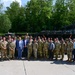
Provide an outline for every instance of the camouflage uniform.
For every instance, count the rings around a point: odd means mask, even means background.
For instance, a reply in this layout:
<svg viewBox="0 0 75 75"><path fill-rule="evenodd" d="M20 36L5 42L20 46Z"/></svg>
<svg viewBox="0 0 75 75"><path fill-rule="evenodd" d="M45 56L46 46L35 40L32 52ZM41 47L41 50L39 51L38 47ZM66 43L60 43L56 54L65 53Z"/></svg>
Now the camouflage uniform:
<svg viewBox="0 0 75 75"><path fill-rule="evenodd" d="M2 54L1 45L2 41L0 39L0 48L1 60L2 58Z"/></svg>
<svg viewBox="0 0 75 75"><path fill-rule="evenodd" d="M38 57L41 58L42 58L42 45L43 45L42 41L38 41L38 50L37 54L38 52Z"/></svg>
<svg viewBox="0 0 75 75"><path fill-rule="evenodd" d="M15 42L11 42L9 45L9 48L10 58L14 58L15 50L15 46L16 48Z"/></svg>
<svg viewBox="0 0 75 75"><path fill-rule="evenodd" d="M6 57L7 59L7 41L2 41L1 44L2 56L2 60L4 56L5 59Z"/></svg>
<svg viewBox="0 0 75 75"><path fill-rule="evenodd" d="M9 47L11 42L11 39L8 39L7 42L8 42L7 47L7 55L9 59L10 57L10 51Z"/></svg>
<svg viewBox="0 0 75 75"><path fill-rule="evenodd" d="M33 44L33 53L36 60L37 58L37 54L38 44L39 43L35 42Z"/></svg>
<svg viewBox="0 0 75 75"><path fill-rule="evenodd" d="M71 41L67 41L67 46L66 44L67 48L66 46L67 50L68 61L71 61L72 60L72 56L73 44Z"/></svg>
<svg viewBox="0 0 75 75"><path fill-rule="evenodd" d="M32 42L29 42L27 48L28 46L28 58L29 60L32 54Z"/></svg>
<svg viewBox="0 0 75 75"><path fill-rule="evenodd" d="M61 42L61 46L60 53L62 57L61 56L61 60L63 60L65 51L65 42Z"/></svg>
<svg viewBox="0 0 75 75"><path fill-rule="evenodd" d="M55 57L57 61L60 50L61 47L60 42L55 42Z"/></svg>
<svg viewBox="0 0 75 75"><path fill-rule="evenodd" d="M48 42L46 41L44 42L43 43L43 54L44 58L48 58Z"/></svg>

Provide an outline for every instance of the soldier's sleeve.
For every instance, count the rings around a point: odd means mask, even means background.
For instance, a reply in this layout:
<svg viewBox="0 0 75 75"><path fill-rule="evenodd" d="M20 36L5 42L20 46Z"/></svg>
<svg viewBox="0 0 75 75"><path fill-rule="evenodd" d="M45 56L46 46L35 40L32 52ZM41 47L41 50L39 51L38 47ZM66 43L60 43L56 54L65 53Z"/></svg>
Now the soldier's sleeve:
<svg viewBox="0 0 75 75"><path fill-rule="evenodd" d="M4 46L2 42L1 44L1 48L4 49Z"/></svg>
<svg viewBox="0 0 75 75"><path fill-rule="evenodd" d="M2 42L1 44L1 48L4 48Z"/></svg>

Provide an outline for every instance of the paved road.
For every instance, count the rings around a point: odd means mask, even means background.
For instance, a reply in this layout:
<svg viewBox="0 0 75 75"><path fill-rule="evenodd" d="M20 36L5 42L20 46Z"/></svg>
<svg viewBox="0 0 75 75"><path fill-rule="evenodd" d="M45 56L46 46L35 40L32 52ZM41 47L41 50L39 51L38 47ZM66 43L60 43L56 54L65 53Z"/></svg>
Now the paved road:
<svg viewBox="0 0 75 75"><path fill-rule="evenodd" d="M39 61L34 61L20 60L15 60L5 61L1 62L0 60L0 75L75 75L75 62L73 63L66 62L64 58L64 61L63 62L61 61L41 61L37 60Z"/></svg>

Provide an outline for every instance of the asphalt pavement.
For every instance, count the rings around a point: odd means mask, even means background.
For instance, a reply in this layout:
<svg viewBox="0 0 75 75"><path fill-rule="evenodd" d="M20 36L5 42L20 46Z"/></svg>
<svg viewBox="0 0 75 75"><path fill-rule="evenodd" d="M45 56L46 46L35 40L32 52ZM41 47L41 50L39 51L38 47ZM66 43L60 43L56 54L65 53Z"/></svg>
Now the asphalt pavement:
<svg viewBox="0 0 75 75"><path fill-rule="evenodd" d="M43 60L28 60L30 61L26 60L14 60L0 61L0 75L75 75L75 62L68 62L66 61L67 59L66 55L63 61L59 60L58 61L54 60L55 61Z"/></svg>

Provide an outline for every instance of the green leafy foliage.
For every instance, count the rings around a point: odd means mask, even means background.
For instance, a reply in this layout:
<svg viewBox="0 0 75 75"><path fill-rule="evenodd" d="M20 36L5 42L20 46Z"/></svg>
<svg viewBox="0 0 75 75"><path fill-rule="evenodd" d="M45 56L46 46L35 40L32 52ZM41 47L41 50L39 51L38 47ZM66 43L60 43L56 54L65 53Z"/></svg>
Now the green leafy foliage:
<svg viewBox="0 0 75 75"><path fill-rule="evenodd" d="M7 11L6 9L5 13L7 17L11 22L11 27L9 27L10 31L15 32L39 32L43 30L60 30L62 27L70 25L73 23L75 23L75 0L55 0L57 1L53 0L31 0L26 4L28 5L22 6L21 7L17 1L12 2L10 5L10 7L7 7ZM1 12L2 5L0 2L0 10ZM0 22L4 22L1 20L0 18Z"/></svg>
<svg viewBox="0 0 75 75"><path fill-rule="evenodd" d="M10 20L7 15L3 14L2 9L3 5L0 0L0 33L8 32L11 27L11 23Z"/></svg>
<svg viewBox="0 0 75 75"><path fill-rule="evenodd" d="M4 33L9 31L11 27L11 23L7 15L3 14L1 14L0 17L0 32L3 33Z"/></svg>
<svg viewBox="0 0 75 75"><path fill-rule="evenodd" d="M10 7L7 7L7 9L6 13L9 17L9 19L10 19L12 24L12 28L11 31L19 32L22 31L22 32L24 31L27 32L25 31L30 32L35 32L43 30L41 29L46 29L47 28L47 24L46 24L48 20L48 18L49 20L52 14L51 12L52 10L51 11L52 7L51 8L52 4L52 1L46 0L40 0L42 1L38 0L32 0L30 1L29 1L25 7L20 6L22 7L20 7L18 3L19 2L15 2L11 3Z"/></svg>

